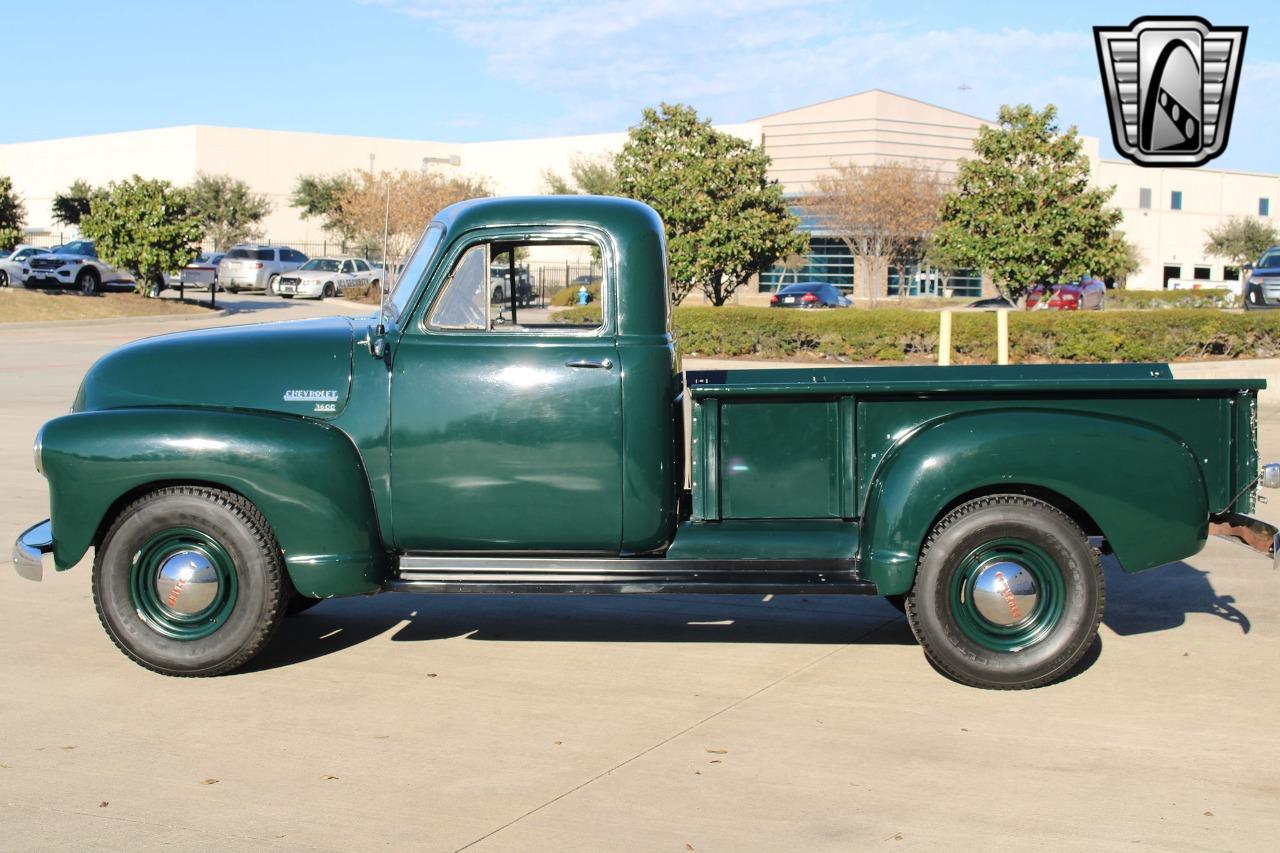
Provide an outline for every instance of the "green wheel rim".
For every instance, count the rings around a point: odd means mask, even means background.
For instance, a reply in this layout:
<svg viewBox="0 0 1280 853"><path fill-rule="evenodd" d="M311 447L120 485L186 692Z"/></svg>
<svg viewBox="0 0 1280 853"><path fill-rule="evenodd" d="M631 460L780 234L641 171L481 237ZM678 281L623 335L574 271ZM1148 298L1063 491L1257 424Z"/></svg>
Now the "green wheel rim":
<svg viewBox="0 0 1280 853"><path fill-rule="evenodd" d="M974 549L962 559L952 578L948 592L950 609L957 625L966 637L984 648L999 652L1016 652L1038 643L1051 633L1062 617L1065 600L1065 585L1062 572L1057 564L1041 547L1023 539L1010 537L988 541ZM1013 603L1007 582L1002 589L1004 595L1009 597L1009 616L999 620L990 619L990 607L984 612L979 584L990 579L1000 568L1007 574L1022 570L1036 593L1024 600L1035 599L1024 613Z"/></svg>
<svg viewBox="0 0 1280 853"><path fill-rule="evenodd" d="M197 640L210 636L226 623L235 607L238 590L238 580L233 561L221 545L205 533L189 528L172 528L150 536L135 553L130 572L130 594L139 617L154 630L173 640ZM182 585L190 578L182 577L180 583L172 584L161 572L174 572L174 567L184 562L202 567L199 607L184 609L178 606ZM158 584L169 589L166 596L157 588Z"/></svg>

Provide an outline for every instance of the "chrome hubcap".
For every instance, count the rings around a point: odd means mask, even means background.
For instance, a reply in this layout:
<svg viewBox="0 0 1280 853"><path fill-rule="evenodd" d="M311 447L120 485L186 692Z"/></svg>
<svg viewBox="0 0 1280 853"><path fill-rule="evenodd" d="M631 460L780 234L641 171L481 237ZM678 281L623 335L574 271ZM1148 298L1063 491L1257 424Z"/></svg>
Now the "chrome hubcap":
<svg viewBox="0 0 1280 853"><path fill-rule="evenodd" d="M995 560L982 567L973 582L972 591L973 604L983 618L997 626L1009 626L1021 622L1034 612L1039 598L1039 588L1031 572L1018 563L1006 560Z"/></svg>
<svg viewBox="0 0 1280 853"><path fill-rule="evenodd" d="M194 615L206 610L218 596L220 585L217 571L207 556L195 550L183 550L175 553L164 560L157 572L155 586L157 598L167 610L179 615Z"/></svg>

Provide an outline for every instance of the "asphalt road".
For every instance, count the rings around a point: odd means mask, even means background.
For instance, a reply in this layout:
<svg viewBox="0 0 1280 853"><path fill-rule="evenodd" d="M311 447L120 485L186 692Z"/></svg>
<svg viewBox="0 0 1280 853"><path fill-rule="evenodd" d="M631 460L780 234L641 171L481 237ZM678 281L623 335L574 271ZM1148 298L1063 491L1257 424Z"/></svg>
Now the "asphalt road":
<svg viewBox="0 0 1280 853"><path fill-rule="evenodd" d="M899 614L879 599L828 597L469 597L391 595L327 602L289 621L250 671L211 680L168 679L133 666L107 640L92 609L87 562L36 585L0 569L0 850L358 850L490 851L1211 850L1274 850L1280 834L1280 578L1266 561L1216 539L1193 560L1131 577L1108 567L1108 608L1101 639L1074 678L1025 693L991 693L954 685L929 668ZM5 547L24 526L47 515L47 489L31 465L30 442L40 422L65 410L86 367L103 351L133 338L200 324L167 321L0 331L0 539ZM228 323L342 312L337 306L241 296ZM1268 458L1280 458L1280 412L1263 418L1262 444ZM1261 514L1280 522L1280 497Z"/></svg>

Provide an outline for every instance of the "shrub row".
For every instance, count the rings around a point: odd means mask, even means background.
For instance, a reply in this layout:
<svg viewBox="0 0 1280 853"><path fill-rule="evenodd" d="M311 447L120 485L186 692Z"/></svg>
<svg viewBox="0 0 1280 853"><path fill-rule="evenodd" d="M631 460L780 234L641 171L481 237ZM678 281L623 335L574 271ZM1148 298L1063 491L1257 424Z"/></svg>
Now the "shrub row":
<svg viewBox="0 0 1280 853"><path fill-rule="evenodd" d="M1203 289L1199 290L1144 291L1140 290L1120 290L1108 291L1105 298L1105 308L1112 309L1212 308L1234 307L1239 304L1240 298L1227 289Z"/></svg>
<svg viewBox="0 0 1280 853"><path fill-rule="evenodd" d="M1280 312L1226 312L1215 309L1173 309L1165 311L1010 312L1010 358L1015 362L1137 362L1280 356ZM726 308L684 307L675 310L674 319L678 349L684 355L783 359L823 357L852 362L936 360L939 318L937 313L890 309L876 310L807 311L758 308ZM990 312L953 313L952 356L956 362L994 363L996 358L996 316Z"/></svg>

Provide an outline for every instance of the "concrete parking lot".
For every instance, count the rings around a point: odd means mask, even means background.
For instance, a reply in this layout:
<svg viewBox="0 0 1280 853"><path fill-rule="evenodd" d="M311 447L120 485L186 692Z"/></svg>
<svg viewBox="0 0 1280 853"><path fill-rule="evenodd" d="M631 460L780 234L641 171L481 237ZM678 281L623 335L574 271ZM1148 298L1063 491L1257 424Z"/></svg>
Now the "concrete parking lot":
<svg viewBox="0 0 1280 853"><path fill-rule="evenodd" d="M88 562L36 585L0 569L0 850L181 850L672 851L1029 850L1274 850L1280 834L1280 578L1267 561L1216 539L1193 560L1131 577L1108 566L1108 607L1100 641L1071 679L1034 692L994 693L956 686L929 668L899 613L875 598L382 596L326 602L288 621L266 653L245 672L211 680L165 679L128 662L106 638L92 609ZM158 321L0 331L0 540L5 550L23 526L47 516L47 489L31 465L30 442L41 422L66 410L85 368L104 351L136 337L198 326L345 312L339 305L228 297L237 314L212 321ZM1264 456L1280 459L1280 408L1268 406L1261 419ZM1260 514L1280 522L1280 496Z"/></svg>

